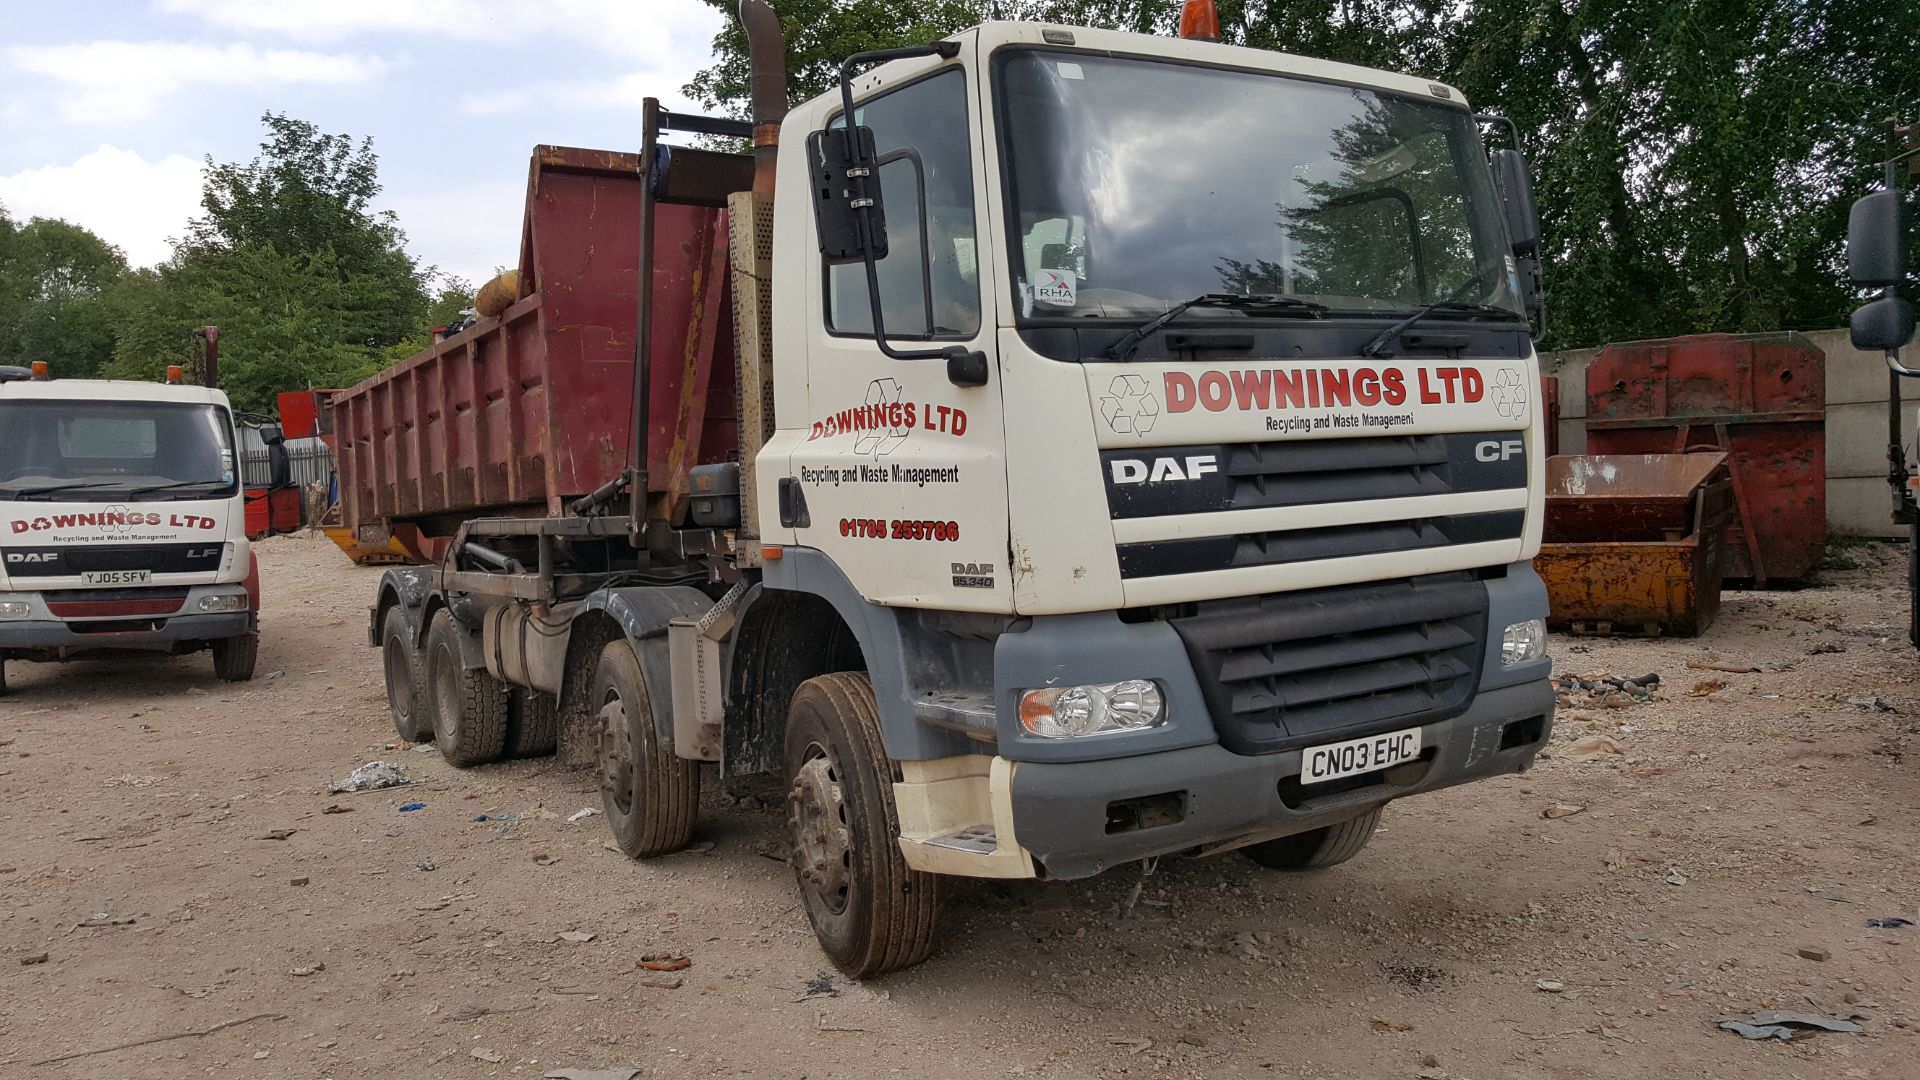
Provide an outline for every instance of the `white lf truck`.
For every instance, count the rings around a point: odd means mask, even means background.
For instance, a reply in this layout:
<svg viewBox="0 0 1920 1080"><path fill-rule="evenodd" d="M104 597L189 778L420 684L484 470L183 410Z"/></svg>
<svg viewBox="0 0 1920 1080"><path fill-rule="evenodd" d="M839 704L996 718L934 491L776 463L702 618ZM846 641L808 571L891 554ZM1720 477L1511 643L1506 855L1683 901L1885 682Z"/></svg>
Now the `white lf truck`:
<svg viewBox="0 0 1920 1080"><path fill-rule="evenodd" d="M167 383L51 379L44 363L27 368L0 366L0 693L5 691L5 663L14 660L57 661L135 651L182 654L211 648L216 675L233 682L252 678L257 648L258 575L246 536L233 418L224 392L180 384L176 367Z"/></svg>
<svg viewBox="0 0 1920 1080"><path fill-rule="evenodd" d="M1459 91L1425 79L1221 44L1050 25L990 23L931 45L850 57L840 90L786 111L778 24L760 0L744 2L756 69L753 126L647 111L636 259L623 232L592 236L595 261L571 257L550 217L576 181L608 222L632 158L600 175L556 147L537 151L518 304L334 401L344 504L363 541L407 536L432 565L387 573L371 606L370 643L383 650L391 704L403 736L434 739L455 765L552 750L598 766L607 818L622 849L639 858L678 850L694 835L701 771L785 776L793 868L820 945L840 969L860 977L916 963L930 953L944 877L1075 878L1160 858L1240 851L1270 868L1329 867L1363 848L1388 801L1528 768L1552 726L1543 586L1528 564L1542 532L1542 420L1529 316L1538 230L1518 152L1489 150ZM703 323L658 301L711 267L731 271L733 364L702 370ZM655 141L665 127L754 139L757 172ZM634 264L640 332L568 277ZM581 352L613 340L637 355L630 402L566 396L618 367ZM623 447L598 492L540 487L607 447ZM727 229L710 262L687 206ZM444 511L459 499L502 506L487 517Z"/></svg>

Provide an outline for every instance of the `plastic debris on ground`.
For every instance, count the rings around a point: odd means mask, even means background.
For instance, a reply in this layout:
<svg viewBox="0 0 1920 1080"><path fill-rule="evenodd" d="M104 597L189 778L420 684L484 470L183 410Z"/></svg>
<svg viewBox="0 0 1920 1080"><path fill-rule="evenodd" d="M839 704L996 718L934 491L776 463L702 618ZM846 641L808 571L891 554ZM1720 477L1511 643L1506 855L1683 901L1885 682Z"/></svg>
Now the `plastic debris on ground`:
<svg viewBox="0 0 1920 1080"><path fill-rule="evenodd" d="M1914 922L1905 918L1896 917L1888 918L1870 918L1866 920L1867 927L1893 929L1914 926Z"/></svg>
<svg viewBox="0 0 1920 1080"><path fill-rule="evenodd" d="M410 777L406 766L400 763L384 761L371 761L355 769L341 782L329 785L328 791L335 794L363 792L407 785L415 782Z"/></svg>
<svg viewBox="0 0 1920 1080"><path fill-rule="evenodd" d="M1850 1033L1859 1033L1865 1031L1861 1025L1850 1020L1843 1020L1811 1013L1788 1011L1760 1011L1743 1020L1737 1017L1722 1018L1717 1024L1721 1029L1736 1033L1749 1040L1777 1039L1787 1041L1819 1031Z"/></svg>
<svg viewBox="0 0 1920 1080"><path fill-rule="evenodd" d="M597 815L601 812L597 808L589 807L585 807L568 816L566 820L570 823L576 823L587 818Z"/></svg>
<svg viewBox="0 0 1920 1080"><path fill-rule="evenodd" d="M399 808L399 812L406 813L420 810L425 808L426 804L422 802L414 802L403 805Z"/></svg>
<svg viewBox="0 0 1920 1080"><path fill-rule="evenodd" d="M593 1070L575 1069L569 1068L549 1071L543 1074L543 1080L632 1080L643 1071L635 1066Z"/></svg>

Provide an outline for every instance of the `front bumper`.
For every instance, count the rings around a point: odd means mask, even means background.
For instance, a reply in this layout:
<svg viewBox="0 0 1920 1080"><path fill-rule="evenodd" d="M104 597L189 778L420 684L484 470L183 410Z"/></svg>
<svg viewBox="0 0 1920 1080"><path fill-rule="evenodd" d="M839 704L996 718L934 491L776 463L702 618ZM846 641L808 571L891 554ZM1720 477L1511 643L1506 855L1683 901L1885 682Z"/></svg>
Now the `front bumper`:
<svg viewBox="0 0 1920 1080"><path fill-rule="evenodd" d="M1235 754L1215 743L1104 761L1059 763L1022 761L1013 771L1011 797L1015 837L1052 878L1081 878L1122 863L1229 844L1233 841L1298 833L1349 818L1387 801L1528 768L1550 734L1555 699L1549 680L1481 691L1464 715L1422 727L1420 767L1398 776L1398 770L1355 778L1362 785L1319 796L1299 785L1302 750L1252 756ZM1179 820L1151 827L1125 828L1126 804L1152 799L1155 806L1180 806ZM1123 831L1109 832L1118 817Z"/></svg>
<svg viewBox="0 0 1920 1080"><path fill-rule="evenodd" d="M60 660L93 654L126 651L184 652L205 642L244 635L255 630L257 614L250 610L204 614L196 610L201 597L241 592L239 585L198 585L188 589L175 613L146 614L103 611L87 617L60 617L50 608L45 594L34 592L0 592L0 598L29 604L27 618L0 620L0 658ZM68 596L66 602L83 602Z"/></svg>

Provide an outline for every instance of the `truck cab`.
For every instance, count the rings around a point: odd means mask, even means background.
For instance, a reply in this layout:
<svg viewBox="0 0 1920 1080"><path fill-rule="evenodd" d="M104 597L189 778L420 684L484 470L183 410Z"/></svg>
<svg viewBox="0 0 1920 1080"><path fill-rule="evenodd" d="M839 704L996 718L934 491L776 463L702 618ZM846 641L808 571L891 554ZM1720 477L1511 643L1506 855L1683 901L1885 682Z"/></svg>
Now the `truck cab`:
<svg viewBox="0 0 1920 1080"><path fill-rule="evenodd" d="M169 383L53 379L43 363L29 368L0 368L0 594L0 690L7 660L55 661L128 652L188 653L210 648L219 677L236 681L251 678L257 646L258 575L246 537L233 414L221 390L178 384L178 368Z"/></svg>

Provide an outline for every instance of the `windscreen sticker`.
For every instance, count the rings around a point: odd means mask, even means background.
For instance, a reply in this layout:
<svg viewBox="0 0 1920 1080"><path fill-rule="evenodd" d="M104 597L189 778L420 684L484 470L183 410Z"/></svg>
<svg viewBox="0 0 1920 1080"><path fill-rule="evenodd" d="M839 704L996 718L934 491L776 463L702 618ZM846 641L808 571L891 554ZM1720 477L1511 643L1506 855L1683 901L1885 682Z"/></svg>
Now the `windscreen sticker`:
<svg viewBox="0 0 1920 1080"><path fill-rule="evenodd" d="M1510 254L1504 256L1505 266L1507 272L1509 288L1516 298L1521 296L1521 289L1517 263L1515 258Z"/></svg>
<svg viewBox="0 0 1920 1080"><path fill-rule="evenodd" d="M1034 286L1034 298L1036 303L1053 307L1070 308L1077 306L1077 276L1072 270L1042 269Z"/></svg>
<svg viewBox="0 0 1920 1080"><path fill-rule="evenodd" d="M1082 65L1077 63L1061 61L1055 66L1059 78L1070 80L1084 80L1084 71Z"/></svg>

